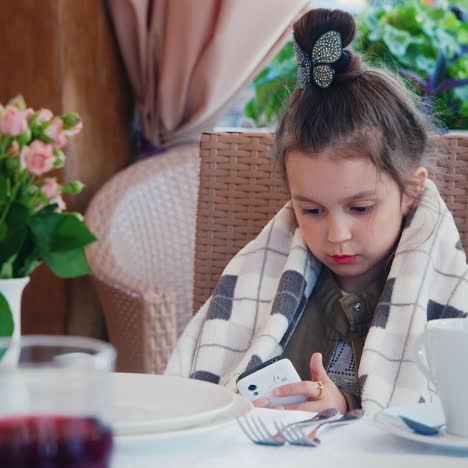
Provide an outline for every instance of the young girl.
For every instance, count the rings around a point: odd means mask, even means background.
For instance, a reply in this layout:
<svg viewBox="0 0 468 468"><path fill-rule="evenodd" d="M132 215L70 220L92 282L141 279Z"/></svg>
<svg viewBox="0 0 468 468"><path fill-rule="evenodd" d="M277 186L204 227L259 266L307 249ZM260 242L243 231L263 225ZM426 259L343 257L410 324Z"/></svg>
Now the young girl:
<svg viewBox="0 0 468 468"><path fill-rule="evenodd" d="M304 381L277 388L276 396L305 395L308 401L286 408L315 411L336 406L341 412L361 406L371 413L391 405L406 405L433 399L428 384L415 365L413 351L414 338L422 332L427 321L435 318L467 316L468 291L466 258L453 219L424 167L430 145L427 122L400 81L385 71L366 66L358 55L346 48L355 36L356 28L353 16L338 10L315 9L305 14L293 27L298 66L298 87L290 97L277 131L274 152L282 167L292 199L272 220L256 238L236 255L227 266L212 296L191 321L182 335L165 372L210 381L235 389L236 376L246 370L283 352L293 363ZM269 401L257 400L256 406L267 406Z"/></svg>

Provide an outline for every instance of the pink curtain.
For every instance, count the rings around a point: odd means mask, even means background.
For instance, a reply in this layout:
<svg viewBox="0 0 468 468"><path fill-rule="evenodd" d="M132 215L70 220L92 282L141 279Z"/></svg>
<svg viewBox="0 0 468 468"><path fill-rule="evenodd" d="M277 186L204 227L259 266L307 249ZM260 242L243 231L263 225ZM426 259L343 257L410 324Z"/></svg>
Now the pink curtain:
<svg viewBox="0 0 468 468"><path fill-rule="evenodd" d="M154 145L168 147L183 143L196 142L201 132L211 129L236 93L254 77L283 44L290 34L290 25L311 0L109 0L109 6L117 37L133 90L143 135Z"/></svg>

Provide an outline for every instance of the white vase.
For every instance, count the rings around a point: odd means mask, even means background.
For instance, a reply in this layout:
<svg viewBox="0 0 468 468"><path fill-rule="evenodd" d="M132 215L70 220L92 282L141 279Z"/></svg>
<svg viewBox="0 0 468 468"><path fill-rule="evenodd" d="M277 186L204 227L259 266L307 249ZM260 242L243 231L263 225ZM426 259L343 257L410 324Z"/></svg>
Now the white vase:
<svg viewBox="0 0 468 468"><path fill-rule="evenodd" d="M29 276L24 278L0 279L0 291L3 295L8 303L12 314L14 327L12 337L14 339L21 337L21 301L23 290L30 280ZM2 364L16 361L16 356L13 356L11 352L8 351L2 358Z"/></svg>

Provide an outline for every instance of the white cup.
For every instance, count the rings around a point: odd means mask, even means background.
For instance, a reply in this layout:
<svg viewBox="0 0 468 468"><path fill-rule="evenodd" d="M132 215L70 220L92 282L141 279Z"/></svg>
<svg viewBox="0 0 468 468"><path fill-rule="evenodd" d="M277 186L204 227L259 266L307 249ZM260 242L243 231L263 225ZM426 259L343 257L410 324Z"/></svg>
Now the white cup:
<svg viewBox="0 0 468 468"><path fill-rule="evenodd" d="M463 437L468 437L468 320L460 318L429 320L424 332L415 342L417 363L419 368L435 388L440 398L445 415L448 433Z"/></svg>

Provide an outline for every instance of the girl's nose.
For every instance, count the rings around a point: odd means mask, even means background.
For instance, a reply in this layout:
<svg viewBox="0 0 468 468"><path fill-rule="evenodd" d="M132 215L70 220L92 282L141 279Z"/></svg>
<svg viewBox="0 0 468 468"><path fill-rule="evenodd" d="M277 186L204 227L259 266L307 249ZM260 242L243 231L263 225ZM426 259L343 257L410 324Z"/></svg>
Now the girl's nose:
<svg viewBox="0 0 468 468"><path fill-rule="evenodd" d="M331 220L329 224L328 233L328 238L329 242L334 243L342 243L346 241L351 239L352 236L350 227L342 220Z"/></svg>

